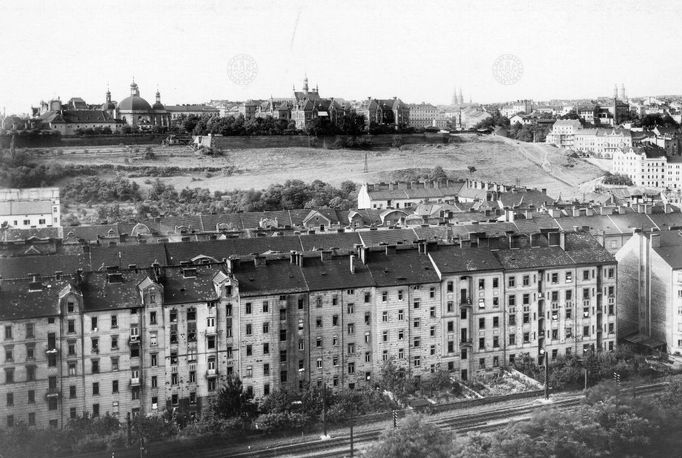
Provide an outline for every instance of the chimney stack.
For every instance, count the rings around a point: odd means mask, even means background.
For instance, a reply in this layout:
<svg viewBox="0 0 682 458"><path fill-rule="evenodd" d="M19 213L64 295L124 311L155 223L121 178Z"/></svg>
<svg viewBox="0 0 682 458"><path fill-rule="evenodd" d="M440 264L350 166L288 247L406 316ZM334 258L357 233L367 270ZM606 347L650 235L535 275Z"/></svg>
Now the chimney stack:
<svg viewBox="0 0 682 458"><path fill-rule="evenodd" d="M356 259L356 255L353 253L351 253L349 257L350 270L351 274L354 274L356 270L355 263Z"/></svg>
<svg viewBox="0 0 682 458"><path fill-rule="evenodd" d="M559 245L562 250L565 250L565 241L566 235L564 231L561 231L560 234Z"/></svg>

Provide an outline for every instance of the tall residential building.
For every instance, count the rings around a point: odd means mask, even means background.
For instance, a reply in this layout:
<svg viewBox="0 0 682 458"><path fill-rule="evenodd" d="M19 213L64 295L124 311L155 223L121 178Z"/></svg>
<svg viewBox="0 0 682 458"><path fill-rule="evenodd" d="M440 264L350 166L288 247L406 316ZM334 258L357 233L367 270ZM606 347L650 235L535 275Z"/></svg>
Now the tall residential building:
<svg viewBox="0 0 682 458"><path fill-rule="evenodd" d="M155 264L148 268L107 266L97 271L3 280L0 289L0 365L0 402L5 401L1 426L11 427L20 421L43 427L59 427L78 415L156 415L167 409L193 414L203 411L229 375L240 375L245 388L259 400L278 389L298 390L309 384L330 386L336 389L374 386L383 364L391 358L407 374L424 379L440 369L466 381L525 354L540 360L546 351L552 358L596 350L613 350L616 339L616 261L589 233L543 230L537 233L490 236L478 232L452 246L417 240L411 244L368 247L357 245L350 253L340 254L332 250L233 256L219 263L204 254L185 261L179 251L172 267Z"/></svg>

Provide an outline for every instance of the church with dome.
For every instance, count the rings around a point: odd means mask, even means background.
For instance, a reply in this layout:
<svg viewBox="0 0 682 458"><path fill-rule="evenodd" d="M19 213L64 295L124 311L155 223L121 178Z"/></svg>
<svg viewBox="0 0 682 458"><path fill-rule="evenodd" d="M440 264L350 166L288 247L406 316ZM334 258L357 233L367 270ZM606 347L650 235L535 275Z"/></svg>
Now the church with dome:
<svg viewBox="0 0 682 458"><path fill-rule="evenodd" d="M113 105L109 91L107 91L107 100L102 107L102 111L109 111L114 118L122 120L126 124L132 127L137 127L141 129L147 129L156 126L169 127L171 123L171 113L166 110L160 99L160 93L157 89L155 102L152 106L145 99L140 96L138 85L133 81L130 86L130 95L119 102L112 111Z"/></svg>
<svg viewBox="0 0 682 458"><path fill-rule="evenodd" d="M41 101L40 107L32 108L33 118L30 123L35 127L59 131L63 135L77 135L85 131L92 130L99 133L118 133L126 125L134 129L147 130L157 127L167 128L171 126L172 113L161 102L160 93L157 89L155 103L152 105L140 96L139 86L133 81L130 86L130 95L117 103L111 100L111 92L107 89L105 103L89 106L81 97L75 97L64 103L58 98L47 102Z"/></svg>

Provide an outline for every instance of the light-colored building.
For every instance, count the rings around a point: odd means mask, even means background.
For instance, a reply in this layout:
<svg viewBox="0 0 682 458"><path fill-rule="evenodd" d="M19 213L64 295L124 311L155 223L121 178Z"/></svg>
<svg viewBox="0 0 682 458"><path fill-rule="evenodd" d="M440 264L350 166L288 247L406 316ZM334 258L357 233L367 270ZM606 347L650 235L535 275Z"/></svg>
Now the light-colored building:
<svg viewBox="0 0 682 458"><path fill-rule="evenodd" d="M552 130L546 135L546 143L554 144L559 147L568 148L572 148L574 144L576 132L583 128L579 120L557 120L553 125Z"/></svg>
<svg viewBox="0 0 682 458"><path fill-rule="evenodd" d="M420 104L408 104L409 112L409 127L422 128L432 127L439 128L445 128L447 125L447 120L444 113L435 106L431 104L422 103Z"/></svg>
<svg viewBox="0 0 682 458"><path fill-rule="evenodd" d="M0 189L0 225L23 229L53 227L61 226L60 211L60 201L59 188L45 188Z"/></svg>
<svg viewBox="0 0 682 458"><path fill-rule="evenodd" d="M211 117L216 116L220 116L221 112L220 108L214 107L209 105L197 104L185 104L181 105L169 105L164 108L170 115L172 121L183 117L192 116L200 116L198 117L206 116Z"/></svg>
<svg viewBox="0 0 682 458"><path fill-rule="evenodd" d="M665 155L665 150L652 145L627 148L623 150L617 150L613 153L612 170L613 174L619 174L628 176L636 186L643 186L653 188L662 188L666 186L667 168L667 159Z"/></svg>
<svg viewBox="0 0 682 458"><path fill-rule="evenodd" d="M626 341L646 347L679 354L682 350L682 238L678 231L646 232L636 229L632 237L615 255L618 261L619 317L619 333Z"/></svg>
<svg viewBox="0 0 682 458"><path fill-rule="evenodd" d="M615 151L629 148L633 146L632 135L629 130L618 128L613 129L593 128L591 129L579 129L575 131L572 149L576 151L591 154L601 158L612 158Z"/></svg>
<svg viewBox="0 0 682 458"><path fill-rule="evenodd" d="M534 104L532 100L519 100L504 106L500 108L500 114L505 117L510 118L515 115L521 113L528 114L532 113L534 108Z"/></svg>

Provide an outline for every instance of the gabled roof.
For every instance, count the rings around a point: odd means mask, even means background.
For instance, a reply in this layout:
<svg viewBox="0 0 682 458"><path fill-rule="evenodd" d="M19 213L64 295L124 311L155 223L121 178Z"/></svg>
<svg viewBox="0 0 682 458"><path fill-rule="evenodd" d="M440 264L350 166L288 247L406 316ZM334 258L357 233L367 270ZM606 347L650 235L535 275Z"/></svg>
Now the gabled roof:
<svg viewBox="0 0 682 458"><path fill-rule="evenodd" d="M322 249L327 249L336 248L342 251L352 250L356 244L362 244L361 240L358 232L346 232L342 233L334 233L301 235L300 239L303 250L308 251L312 251Z"/></svg>

